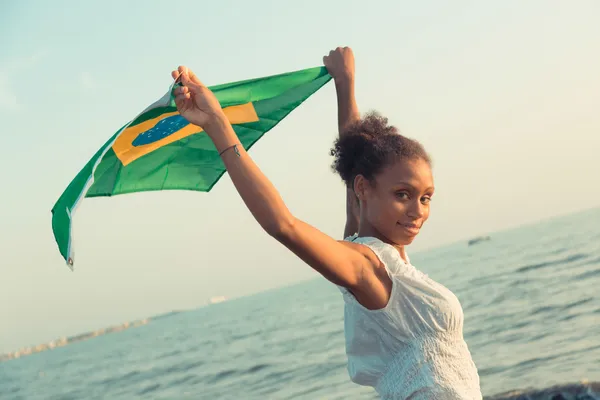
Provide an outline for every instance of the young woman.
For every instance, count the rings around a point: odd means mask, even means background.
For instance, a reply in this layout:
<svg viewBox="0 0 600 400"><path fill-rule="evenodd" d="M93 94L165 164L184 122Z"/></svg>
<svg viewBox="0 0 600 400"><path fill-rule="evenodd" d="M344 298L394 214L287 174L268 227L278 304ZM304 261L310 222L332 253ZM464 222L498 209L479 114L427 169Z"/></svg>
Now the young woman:
<svg viewBox="0 0 600 400"><path fill-rule="evenodd" d="M179 113L191 123L203 127L220 153L234 185L253 216L268 234L280 242L341 290L345 301L345 333L349 375L355 383L374 387L383 399L481 399L478 374L463 336L463 313L459 301L451 291L432 280L411 265L405 249L414 239L429 216L430 203L434 190L430 158L419 143L402 135L382 117L372 114L360 120L354 96L354 58L350 48L337 48L324 58L324 63L334 80L337 92L340 135L331 151L334 158L333 166L347 185L347 211L346 236L353 235L342 241L336 240L296 217L289 211L275 188L244 150L215 97L190 70L184 67L172 72L173 79L180 78L182 86L176 89L176 101Z"/></svg>

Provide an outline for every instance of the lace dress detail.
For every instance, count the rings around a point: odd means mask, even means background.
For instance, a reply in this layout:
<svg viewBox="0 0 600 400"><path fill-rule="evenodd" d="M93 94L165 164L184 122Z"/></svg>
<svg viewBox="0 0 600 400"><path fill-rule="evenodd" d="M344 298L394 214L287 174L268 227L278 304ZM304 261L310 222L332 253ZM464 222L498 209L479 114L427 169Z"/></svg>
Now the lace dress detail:
<svg viewBox="0 0 600 400"><path fill-rule="evenodd" d="M457 297L448 289L436 282L401 258L399 252L393 247L375 238L350 238L346 239L369 246L385 266L392 281L392 292L388 303L383 309L369 310L362 306L347 289L339 287L345 300L344 323L349 374L352 381L361 385L373 387L383 399L438 400L461 399L482 400L478 374L467 345L463 338L463 310Z"/></svg>

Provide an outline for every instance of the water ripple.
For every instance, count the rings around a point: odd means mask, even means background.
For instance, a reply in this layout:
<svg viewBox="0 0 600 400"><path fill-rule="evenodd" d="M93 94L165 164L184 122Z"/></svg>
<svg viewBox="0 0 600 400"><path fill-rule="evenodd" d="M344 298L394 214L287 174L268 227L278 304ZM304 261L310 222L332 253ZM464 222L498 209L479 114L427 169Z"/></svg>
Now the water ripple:
<svg viewBox="0 0 600 400"><path fill-rule="evenodd" d="M526 272L539 269L557 265L568 264L589 257L589 254L578 253L564 258L551 261L548 261L540 263L529 264L519 268L515 271L518 273Z"/></svg>

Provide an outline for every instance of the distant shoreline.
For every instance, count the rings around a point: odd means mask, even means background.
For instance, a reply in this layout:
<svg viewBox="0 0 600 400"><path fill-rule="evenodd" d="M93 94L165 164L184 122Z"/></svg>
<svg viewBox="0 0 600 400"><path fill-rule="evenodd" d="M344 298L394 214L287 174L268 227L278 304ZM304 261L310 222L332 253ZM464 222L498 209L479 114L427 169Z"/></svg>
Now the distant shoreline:
<svg viewBox="0 0 600 400"><path fill-rule="evenodd" d="M173 311L168 313L138 320L127 322L121 324L95 330L68 337L64 337L33 346L25 347L15 351L0 355L0 362L16 359L26 356L61 347L71 344L91 339L100 336L146 325L153 320L159 319L171 316L179 313L181 311Z"/></svg>

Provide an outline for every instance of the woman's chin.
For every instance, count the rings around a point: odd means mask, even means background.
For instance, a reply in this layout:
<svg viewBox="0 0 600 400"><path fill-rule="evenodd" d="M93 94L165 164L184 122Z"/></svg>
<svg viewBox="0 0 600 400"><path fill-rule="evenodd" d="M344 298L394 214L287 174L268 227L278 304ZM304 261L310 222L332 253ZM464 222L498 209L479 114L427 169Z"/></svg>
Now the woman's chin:
<svg viewBox="0 0 600 400"><path fill-rule="evenodd" d="M411 244L412 244L412 243L416 237L409 237L411 238L407 238L404 242L403 245L407 246Z"/></svg>
<svg viewBox="0 0 600 400"><path fill-rule="evenodd" d="M393 244L397 246L406 246L410 245L413 241L415 237L411 237L401 236L398 235L390 239L390 244Z"/></svg>
<svg viewBox="0 0 600 400"><path fill-rule="evenodd" d="M399 235L397 243L402 245L407 246L413 243L413 242L416 238L419 235L417 234L413 234L409 235L403 235L401 236Z"/></svg>
<svg viewBox="0 0 600 400"><path fill-rule="evenodd" d="M419 231L415 232L414 231L408 232L404 229L403 228L401 232L397 232L394 239L394 242L400 245L410 245L415 239L418 235Z"/></svg>

